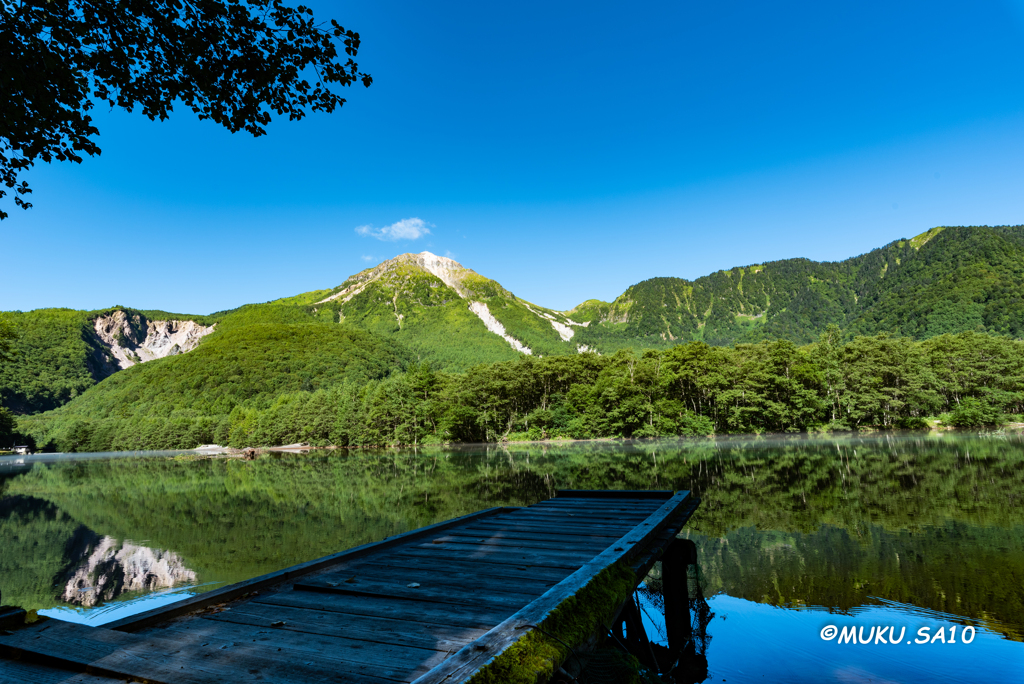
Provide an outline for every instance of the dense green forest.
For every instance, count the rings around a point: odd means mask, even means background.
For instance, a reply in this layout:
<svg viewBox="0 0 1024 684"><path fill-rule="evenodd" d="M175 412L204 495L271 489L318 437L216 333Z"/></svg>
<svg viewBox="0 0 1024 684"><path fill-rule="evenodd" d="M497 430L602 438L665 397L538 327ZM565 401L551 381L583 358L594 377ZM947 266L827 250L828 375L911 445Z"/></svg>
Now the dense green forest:
<svg viewBox="0 0 1024 684"><path fill-rule="evenodd" d="M901 239L866 254L839 262L817 262L805 259L790 259L720 271L691 281L678 278L653 278L630 287L611 304L592 300L567 313L575 320L593 322L589 327L578 330L575 339L598 349L668 345L675 342L699 339L715 345L785 338L800 344L812 342L832 323L854 334L871 335L884 332L921 339L941 334L975 330L1021 337L1024 333L1024 226L935 228L912 239Z"/></svg>
<svg viewBox="0 0 1024 684"><path fill-rule="evenodd" d="M783 340L727 348L692 342L661 350L519 359L476 366L465 373L435 372L429 364L412 362L383 337L320 326L252 326L222 333L189 354L135 366L104 381L72 403L54 411L20 419L20 429L32 435L38 445L63 451L98 451L195 447L203 442L241 446L308 442L315 445L357 446L524 440L916 428L927 427L926 417L940 416L947 426L994 426L1024 412L1024 341L974 332L940 336L919 342L905 337L861 336L844 343L838 328L830 328L817 343L801 347Z"/></svg>
<svg viewBox="0 0 1024 684"><path fill-rule="evenodd" d="M119 310L135 315L141 320L191 320L208 325L217 321L217 317L196 316L158 311L138 311L121 306L97 311L80 311L68 309L41 309L28 312L5 312L0 319L7 328L9 349L6 359L0 354L0 403L13 412L23 414L49 410L66 403L119 369L94 330L93 321L98 317Z"/></svg>
<svg viewBox="0 0 1024 684"><path fill-rule="evenodd" d="M32 437L38 444L64 449L187 446L210 441L237 445L297 441L351 445L537 437L601 437L920 426L923 417L949 413L953 425L999 424L1003 415L1021 413L1017 339L1024 335L1024 226L939 228L838 263L791 259L722 271L694 280L656 278L634 285L612 303L591 300L564 314L525 302L495 282L449 260L444 280L433 272L424 255L403 255L351 277L337 287L203 316L127 310L133 320L191 320L216 328L193 352L120 371L94 329L95 317L118 309L88 312L54 309L5 313L2 337L9 349L0 360L0 443ZM955 369L962 352L975 363L1007 366L1007 373L986 371L981 384ZM470 309L468 302L485 308L509 336L532 351L526 359ZM664 380L678 367L695 378L686 387ZM495 399L502 383L527 393L515 400ZM905 370L895 374L885 367L891 354ZM291 423L314 415L316 423L302 430ZM973 387L965 394L953 388L960 381ZM12 413L31 417L15 425ZM349 373L352 359L363 369Z"/></svg>
<svg viewBox="0 0 1024 684"><path fill-rule="evenodd" d="M0 550L5 597L31 609L54 605L54 587L87 556L97 535L146 541L153 548L173 550L204 581L234 582L333 552L491 506L532 504L552 496L556 489L691 489L704 500L686 533L696 540L708 590L777 605L818 605L849 609L882 598L972 617L1021 640L1024 617L1024 544L1021 496L1024 486L1019 436L850 437L829 438L655 441L613 446L601 443L523 444L454 449L428 447L415 452L365 451L350 454L268 455L254 460L125 458L41 466L0 483L0 535L11 542Z"/></svg>

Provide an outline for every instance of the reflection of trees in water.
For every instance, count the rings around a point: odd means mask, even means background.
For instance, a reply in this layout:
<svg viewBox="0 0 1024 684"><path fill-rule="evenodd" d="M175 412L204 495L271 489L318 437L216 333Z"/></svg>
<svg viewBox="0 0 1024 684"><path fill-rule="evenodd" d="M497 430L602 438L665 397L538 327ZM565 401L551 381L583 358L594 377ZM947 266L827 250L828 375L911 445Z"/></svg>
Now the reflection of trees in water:
<svg viewBox="0 0 1024 684"><path fill-rule="evenodd" d="M69 573L60 599L68 603L89 607L112 600L124 594L147 592L197 581L197 576L195 572L187 568L176 554L127 542L121 542L111 537L102 537L94 546L89 554Z"/></svg>
<svg viewBox="0 0 1024 684"><path fill-rule="evenodd" d="M56 585L66 573L88 550L95 537L94 533L47 500L27 496L10 495L0 498L0 579L5 603L19 605L31 610L52 606L55 600Z"/></svg>
<svg viewBox="0 0 1024 684"><path fill-rule="evenodd" d="M1024 640L1024 615L1021 586L1024 581L1024 525L1014 528L982 527L951 521L941 526L891 532L872 524L853 532L825 524L813 533L762 531L749 527L734 530L722 538L693 535L709 591L768 604L789 607L822 606L845 611L876 602L875 597L973 618L990 629L1017 640Z"/></svg>
<svg viewBox="0 0 1024 684"><path fill-rule="evenodd" d="M770 602L801 601L846 607L861 604L871 594L941 610L1022 624L1022 608L1024 449L1020 437L945 437L748 440L619 443L531 444L409 451L323 452L265 457L255 460L126 459L42 467L7 481L6 492L37 497L71 515L52 513L54 530L44 543L60 550L37 552L60 559L53 567L67 569L64 545L80 522L116 539L148 539L156 548L171 549L204 581L236 581L493 505L527 505L551 496L557 488L692 489L705 500L691 523L690 534L708 546L706 574L731 594ZM766 585L769 568L788 577L778 591ZM871 585L856 586L866 576Z"/></svg>
<svg viewBox="0 0 1024 684"><path fill-rule="evenodd" d="M5 602L31 609L50 607L59 602L85 606L93 606L119 597L126 593L150 591L196 580L196 574L185 567L175 554L101 536L74 520L48 501L28 496L7 496L0 499L0 539L4 540L0 553L0 575Z"/></svg>

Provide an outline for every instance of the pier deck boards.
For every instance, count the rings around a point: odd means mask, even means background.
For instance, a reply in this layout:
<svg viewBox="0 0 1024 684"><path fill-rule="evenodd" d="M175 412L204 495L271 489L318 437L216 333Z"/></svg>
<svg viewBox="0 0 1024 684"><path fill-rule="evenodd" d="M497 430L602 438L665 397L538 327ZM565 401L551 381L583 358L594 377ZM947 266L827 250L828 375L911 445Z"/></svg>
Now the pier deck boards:
<svg viewBox="0 0 1024 684"><path fill-rule="evenodd" d="M687 492L562 491L557 497L526 508L496 508L451 520L214 591L98 628L48 620L0 637L0 682L99 684L125 680L193 684L232 681L297 683L330 682L375 683L465 681L603 569L623 561L644 574L700 503Z"/></svg>

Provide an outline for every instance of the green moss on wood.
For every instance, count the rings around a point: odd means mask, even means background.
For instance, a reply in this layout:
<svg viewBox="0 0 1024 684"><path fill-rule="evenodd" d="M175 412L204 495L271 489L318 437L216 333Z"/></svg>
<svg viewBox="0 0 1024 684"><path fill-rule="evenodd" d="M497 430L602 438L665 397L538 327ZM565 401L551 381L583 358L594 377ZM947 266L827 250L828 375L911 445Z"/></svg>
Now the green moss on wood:
<svg viewBox="0 0 1024 684"><path fill-rule="evenodd" d="M470 684L531 684L548 681L556 669L571 655L563 642L574 647L584 642L596 633L605 632L610 627L615 611L634 591L638 580L635 574L626 564L616 564L599 573L573 596L567 598L538 625L540 629L532 629L485 666L469 680Z"/></svg>

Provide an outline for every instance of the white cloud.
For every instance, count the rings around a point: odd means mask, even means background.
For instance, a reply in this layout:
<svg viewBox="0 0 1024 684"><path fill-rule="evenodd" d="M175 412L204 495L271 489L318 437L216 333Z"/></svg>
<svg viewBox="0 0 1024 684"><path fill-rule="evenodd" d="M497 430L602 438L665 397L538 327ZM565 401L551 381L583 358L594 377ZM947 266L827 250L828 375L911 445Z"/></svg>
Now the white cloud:
<svg viewBox="0 0 1024 684"><path fill-rule="evenodd" d="M430 233L427 223L416 217L401 220L391 225L380 228L375 228L371 225L358 226L354 231L359 235L372 237L383 241L414 240Z"/></svg>
<svg viewBox="0 0 1024 684"><path fill-rule="evenodd" d="M359 258L365 262L370 262L375 260L375 257L368 255L363 255Z"/></svg>

